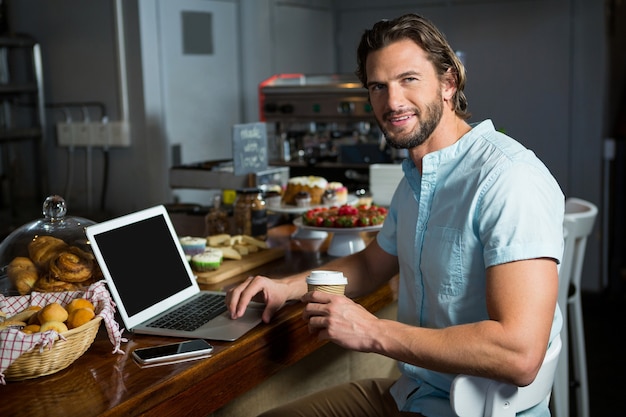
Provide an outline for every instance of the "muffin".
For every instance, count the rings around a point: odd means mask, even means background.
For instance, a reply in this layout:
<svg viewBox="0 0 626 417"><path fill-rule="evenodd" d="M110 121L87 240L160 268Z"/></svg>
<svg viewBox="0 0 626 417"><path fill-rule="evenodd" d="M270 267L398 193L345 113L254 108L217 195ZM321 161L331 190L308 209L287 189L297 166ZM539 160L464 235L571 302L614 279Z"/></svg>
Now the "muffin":
<svg viewBox="0 0 626 417"><path fill-rule="evenodd" d="M333 191L335 200L334 204L338 205L342 205L347 203L348 197L348 192L347 188L340 182L330 182L326 191Z"/></svg>
<svg viewBox="0 0 626 417"><path fill-rule="evenodd" d="M271 190L265 193L265 200L268 208L280 208L282 199L282 196L280 192Z"/></svg>
<svg viewBox="0 0 626 417"><path fill-rule="evenodd" d="M295 195L294 199L297 207L309 207L311 204L311 194L305 191L300 191Z"/></svg>
<svg viewBox="0 0 626 417"><path fill-rule="evenodd" d="M206 244L207 240L205 238L186 236L184 237L180 237L179 240L185 255L189 256L193 256L197 254L200 254L204 252L206 248Z"/></svg>
<svg viewBox="0 0 626 417"><path fill-rule="evenodd" d="M212 271L218 269L222 262L223 258L223 254L221 250L216 248L208 248L202 253L191 256L191 266L193 270L200 272Z"/></svg>

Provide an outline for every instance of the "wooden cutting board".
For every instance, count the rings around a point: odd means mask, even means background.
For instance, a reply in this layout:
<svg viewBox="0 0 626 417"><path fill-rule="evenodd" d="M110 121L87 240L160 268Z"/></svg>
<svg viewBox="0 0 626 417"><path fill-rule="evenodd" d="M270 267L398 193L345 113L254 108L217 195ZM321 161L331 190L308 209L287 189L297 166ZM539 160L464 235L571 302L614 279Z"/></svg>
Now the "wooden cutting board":
<svg viewBox="0 0 626 417"><path fill-rule="evenodd" d="M202 272L193 272L196 274L198 283L205 284L214 284L275 260L284 256L286 250L279 248L270 248L243 256L241 260L232 260L230 259L224 260L218 269L214 271Z"/></svg>

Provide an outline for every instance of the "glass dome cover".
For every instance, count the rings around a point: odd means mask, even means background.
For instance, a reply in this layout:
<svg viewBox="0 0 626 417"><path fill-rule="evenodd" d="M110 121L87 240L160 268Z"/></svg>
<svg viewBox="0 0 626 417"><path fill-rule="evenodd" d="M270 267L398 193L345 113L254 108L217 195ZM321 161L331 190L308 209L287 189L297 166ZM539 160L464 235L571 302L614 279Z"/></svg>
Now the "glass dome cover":
<svg viewBox="0 0 626 417"><path fill-rule="evenodd" d="M69 245L77 246L82 249L91 252L91 248L86 238L85 227L96 223L94 221L80 217L67 216L67 206L65 201L61 196L51 195L45 199L42 208L44 218L30 222L16 229L0 243L0 271L4 276L8 264L16 257L21 256L28 257L28 244L39 236L53 236L64 241Z"/></svg>

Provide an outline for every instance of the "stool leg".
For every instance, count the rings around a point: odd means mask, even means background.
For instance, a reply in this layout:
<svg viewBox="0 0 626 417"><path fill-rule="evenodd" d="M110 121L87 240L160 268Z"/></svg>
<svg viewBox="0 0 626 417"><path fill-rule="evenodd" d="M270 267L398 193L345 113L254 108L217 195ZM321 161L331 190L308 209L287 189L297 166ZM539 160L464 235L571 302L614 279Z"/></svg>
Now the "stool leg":
<svg viewBox="0 0 626 417"><path fill-rule="evenodd" d="M563 316L563 327L561 332L562 348L559 357L554 380L552 392L552 405L553 417L570 417L569 413L569 339L567 311L564 311Z"/></svg>
<svg viewBox="0 0 626 417"><path fill-rule="evenodd" d="M573 347L572 351L573 357L573 374L574 380L578 383L576 388L577 396L576 394L577 415L580 417L589 417L589 400L585 342L584 327L581 300L580 293L578 292L568 299L570 323L570 330L572 334L572 339Z"/></svg>

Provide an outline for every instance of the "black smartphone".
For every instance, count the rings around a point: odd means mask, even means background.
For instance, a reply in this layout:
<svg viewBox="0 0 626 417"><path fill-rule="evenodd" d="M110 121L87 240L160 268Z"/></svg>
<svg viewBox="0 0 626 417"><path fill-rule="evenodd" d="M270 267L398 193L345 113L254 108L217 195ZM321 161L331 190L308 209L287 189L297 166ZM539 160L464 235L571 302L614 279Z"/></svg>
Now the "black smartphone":
<svg viewBox="0 0 626 417"><path fill-rule="evenodd" d="M213 350L213 346L203 339L194 339L187 341L137 349L133 350L132 354L137 361L142 364L148 364L168 361L172 361L210 354Z"/></svg>

